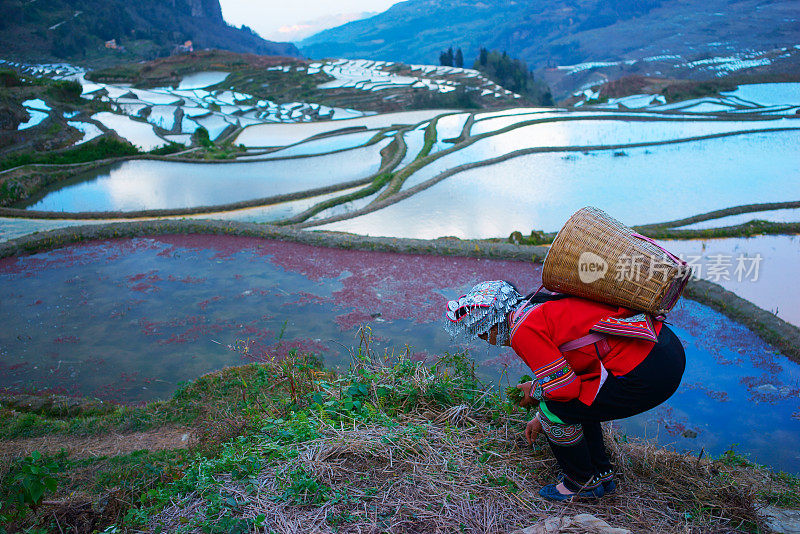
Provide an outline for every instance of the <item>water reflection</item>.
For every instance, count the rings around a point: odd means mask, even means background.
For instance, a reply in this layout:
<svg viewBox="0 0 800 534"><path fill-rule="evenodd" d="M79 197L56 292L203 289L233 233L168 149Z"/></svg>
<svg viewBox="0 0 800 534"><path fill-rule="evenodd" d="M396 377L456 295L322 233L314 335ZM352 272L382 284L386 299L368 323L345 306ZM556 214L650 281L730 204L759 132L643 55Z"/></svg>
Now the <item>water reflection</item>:
<svg viewBox="0 0 800 534"><path fill-rule="evenodd" d="M322 187L352 180L368 177L379 169L381 161L380 151L391 140L384 140L373 145L342 153L289 160L220 164L203 164L142 160L134 160L95 170L85 174L29 205L29 209L49 211L79 212L84 211L130 211L135 210L181 208L223 204Z"/></svg>
<svg viewBox="0 0 800 534"><path fill-rule="evenodd" d="M192 73L183 77L177 88L178 90L191 89L198 89L208 87L220 83L226 79L229 74L228 72L214 71L204 71L200 72Z"/></svg>
<svg viewBox="0 0 800 534"><path fill-rule="evenodd" d="M468 170L454 175L431 187L395 204L369 214L319 227L326 229L378 236L432 238L450 235L462 238L485 238L506 236L517 229L527 235L532 229L556 231L571 214L585 205L597 206L628 225L645 224L673 220L727 207L751 203L783 201L800 197L800 157L796 149L800 140L800 132L773 132L669 145L613 151L544 153L518 157L495 165ZM477 155L462 155L469 147L425 166L408 179L405 188L419 184L464 161L477 161Z"/></svg>
<svg viewBox="0 0 800 534"><path fill-rule="evenodd" d="M800 292L796 286L785 284L800 271L800 235L763 235L758 237L664 241L664 245L671 251L680 255L692 264L696 276L712 281L787 321L800 326Z"/></svg>

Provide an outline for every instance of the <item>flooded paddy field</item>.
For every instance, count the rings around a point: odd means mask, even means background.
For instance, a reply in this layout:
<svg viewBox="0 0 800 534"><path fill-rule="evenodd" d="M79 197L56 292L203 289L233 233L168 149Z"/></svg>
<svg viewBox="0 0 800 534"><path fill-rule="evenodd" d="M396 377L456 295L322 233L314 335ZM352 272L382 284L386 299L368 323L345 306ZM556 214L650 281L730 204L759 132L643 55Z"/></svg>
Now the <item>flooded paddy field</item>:
<svg viewBox="0 0 800 534"><path fill-rule="evenodd" d="M170 209L225 204L334 185L338 183L365 178L375 173L381 166L380 150L390 141L384 141L348 152L297 159L219 164L140 160L128 161L91 171L48 193L40 200L32 199L31 210L72 212L89 211L130 211L150 209Z"/></svg>
<svg viewBox="0 0 800 534"><path fill-rule="evenodd" d="M505 385L506 375L513 381L527 371L510 349L454 345L439 324L444 303L484 279L508 279L524 291L539 286L541 265L519 262L340 250L247 238L197 235L91 242L27 256L0 260L0 318L6 326L0 334L2 356L1 386L14 391L45 390L134 403L170 396L180 382L224 366L283 355L294 349L319 353L329 367L346 367L360 326L369 326L378 351L406 352L414 359L431 360L445 351L468 349L488 383ZM659 409L619 423L625 434L651 438L682 450L720 454L733 445L756 461L800 473L800 366L777 353L747 329L700 304L683 299L668 319L686 348L689 365L679 392ZM746 406L753 417L740 417Z"/></svg>
<svg viewBox="0 0 800 534"><path fill-rule="evenodd" d="M460 134L467 114L445 114L439 118L442 131L425 154L420 154L426 133L407 122L403 134L406 153L394 168L395 173L415 167L399 188L404 191L425 183L444 172L456 172L436 187L387 208L393 212L340 223L337 230L401 237L438 237L445 235L472 238L504 236L515 230L554 229L571 213L590 202L630 224L652 223L746 203L793 199L799 194L800 157L795 149L800 139L800 120L737 121L591 120L566 120L532 125L521 123L509 131L473 138L457 145L447 141ZM195 164L164 161L126 162L80 175L56 189L43 192L27 202L27 209L43 211L131 211L145 209L172 209L221 204L299 191L368 177L379 170L382 150L390 144L390 136L360 148L378 132L345 132L304 142L268 154L243 156L235 168L209 162ZM467 212L490 196L493 203L504 203L522 214L477 233L464 229L442 233L437 225L454 223L441 212L457 205L436 199L456 197ZM254 135L291 136L290 129L305 129L297 138L306 139L316 124L261 125ZM356 119L360 122L382 119L385 128L396 120L414 121L431 116L415 112ZM617 205L633 187L640 192L642 206ZM503 157L512 158L494 165L457 172L464 165L482 165ZM425 233L404 226L407 220L426 225ZM552 215L543 214L538 204L546 204ZM390 229L376 219L391 218ZM508 203L509 193L522 202ZM707 135L722 135L712 139L697 139Z"/></svg>
<svg viewBox="0 0 800 534"><path fill-rule="evenodd" d="M800 235L768 235L750 238L731 238L684 240L667 240L662 242L670 251L681 256L692 264L696 277L708 279L718 284L792 324L800 325L800 301L793 285L786 283L800 272Z"/></svg>
<svg viewBox="0 0 800 534"><path fill-rule="evenodd" d="M377 130L366 130L348 134L344 134L314 139L307 141L260 156L243 156L238 159L245 159L263 157L273 158L278 157L303 156L320 154L354 148L365 144L373 138L378 132Z"/></svg>
<svg viewBox="0 0 800 534"><path fill-rule="evenodd" d="M377 236L435 238L448 235L463 238L484 238L506 236L516 230L527 234L532 230L557 231L570 215L588 203L598 207L627 224L633 225L663 222L740 204L800 199L800 156L795 148L800 145L800 131L752 134L651 147L581 152L554 152L523 155L500 163L459 172L409 197L375 212L327 225L320 228ZM458 165L483 159L467 155L472 146L443 157L418 170L403 183L404 190L419 185Z"/></svg>

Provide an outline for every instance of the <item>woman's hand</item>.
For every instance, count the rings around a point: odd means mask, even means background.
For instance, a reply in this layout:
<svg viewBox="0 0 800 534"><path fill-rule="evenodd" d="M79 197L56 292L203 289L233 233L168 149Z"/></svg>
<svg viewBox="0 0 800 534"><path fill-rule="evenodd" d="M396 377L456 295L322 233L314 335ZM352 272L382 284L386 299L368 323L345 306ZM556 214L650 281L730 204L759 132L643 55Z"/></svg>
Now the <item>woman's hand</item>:
<svg viewBox="0 0 800 534"><path fill-rule="evenodd" d="M525 431L525 435L526 439L530 445L532 445L542 430L542 426L537 413L537 414L532 420L528 422Z"/></svg>
<svg viewBox="0 0 800 534"><path fill-rule="evenodd" d="M530 405L534 402L533 398L531 396L531 391L534 383L530 381L525 383L519 384L515 387L523 392L523 397L520 402L519 405L524 408Z"/></svg>

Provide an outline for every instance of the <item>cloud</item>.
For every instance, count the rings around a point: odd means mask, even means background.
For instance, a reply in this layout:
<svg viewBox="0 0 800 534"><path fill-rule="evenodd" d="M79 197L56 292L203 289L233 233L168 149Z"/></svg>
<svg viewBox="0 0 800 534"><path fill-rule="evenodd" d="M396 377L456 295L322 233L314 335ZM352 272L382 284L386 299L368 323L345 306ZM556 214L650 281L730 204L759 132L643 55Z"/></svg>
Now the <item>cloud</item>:
<svg viewBox="0 0 800 534"><path fill-rule="evenodd" d="M349 22L374 16L377 12L367 11L362 12L341 13L323 16L311 20L299 22L295 24L283 25L273 32L264 36L269 39L284 41L299 41L314 34L329 28L335 27Z"/></svg>
<svg viewBox="0 0 800 534"><path fill-rule="evenodd" d="M276 30L280 33L299 33L307 30L313 27L308 24L297 24L289 26L283 26Z"/></svg>

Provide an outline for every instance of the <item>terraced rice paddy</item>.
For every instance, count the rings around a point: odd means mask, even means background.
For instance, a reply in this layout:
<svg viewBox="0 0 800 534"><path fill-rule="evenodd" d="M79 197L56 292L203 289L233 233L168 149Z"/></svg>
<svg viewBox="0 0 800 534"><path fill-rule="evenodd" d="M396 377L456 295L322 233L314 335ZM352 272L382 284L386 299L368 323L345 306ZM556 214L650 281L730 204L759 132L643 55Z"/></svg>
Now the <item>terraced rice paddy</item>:
<svg viewBox="0 0 800 534"><path fill-rule="evenodd" d="M18 130L24 130L36 126L49 116L50 107L41 99L32 99L21 102L29 116L28 120L18 126Z"/></svg>
<svg viewBox="0 0 800 534"><path fill-rule="evenodd" d="M728 238L697 240L667 240L664 245L675 254L679 254L693 264L697 276L716 282L762 308L795 325L800 325L800 308L797 294L792 287L787 287L786 281L793 279L800 267L800 235L779 235L750 238Z"/></svg>
<svg viewBox="0 0 800 534"><path fill-rule="evenodd" d="M447 113L442 110L421 110L375 115L354 119L297 124L290 123L277 125L267 124L252 126L244 130L236 139L236 143L251 147L278 147L297 143L321 135L330 135L338 131L342 134L350 133L354 129L390 128L400 125L413 125Z"/></svg>
<svg viewBox="0 0 800 534"><path fill-rule="evenodd" d="M690 224L678 227L682 229L704 229L738 225L748 222L754 219L764 220L772 222L800 222L800 208L788 208L783 209L760 211L754 214L750 213L723 217L707 221Z"/></svg>
<svg viewBox="0 0 800 534"><path fill-rule="evenodd" d="M91 123L79 121L67 121L68 125L78 130L82 133L82 137L74 144L78 144L86 142L96 138L103 133L97 125Z"/></svg>
<svg viewBox="0 0 800 534"><path fill-rule="evenodd" d="M458 172L390 206L361 216L327 225L326 229L380 236L434 238L447 235L463 238L485 238L508 235L516 230L528 233L532 230L557 231L569 215L587 203L598 206L629 225L656 223L747 203L771 202L800 197L799 165L796 148L800 142L800 131L755 134L622 150L561 151L527 154L501 162ZM404 189L422 186L458 166L486 160L493 153L480 147L472 151L476 144L439 159L411 175L403 185Z"/></svg>

